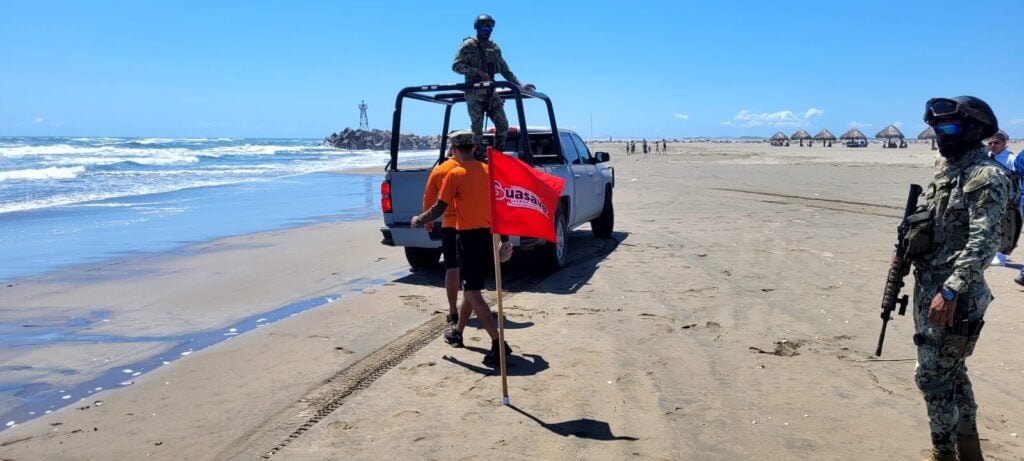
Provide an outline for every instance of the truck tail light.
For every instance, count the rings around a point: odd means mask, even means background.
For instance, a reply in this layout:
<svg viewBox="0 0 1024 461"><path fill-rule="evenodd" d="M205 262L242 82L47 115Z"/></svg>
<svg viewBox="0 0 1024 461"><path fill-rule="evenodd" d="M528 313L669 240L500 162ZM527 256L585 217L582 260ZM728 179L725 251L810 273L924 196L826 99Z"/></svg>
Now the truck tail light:
<svg viewBox="0 0 1024 461"><path fill-rule="evenodd" d="M392 205L391 186L390 180L384 180L381 184L381 208L384 213L392 213L393 211Z"/></svg>

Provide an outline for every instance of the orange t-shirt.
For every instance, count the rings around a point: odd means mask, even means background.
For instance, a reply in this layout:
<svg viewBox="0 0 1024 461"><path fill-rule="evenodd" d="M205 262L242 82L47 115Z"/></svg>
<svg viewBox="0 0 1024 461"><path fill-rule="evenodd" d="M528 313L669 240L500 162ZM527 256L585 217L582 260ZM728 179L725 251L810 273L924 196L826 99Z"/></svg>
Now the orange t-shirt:
<svg viewBox="0 0 1024 461"><path fill-rule="evenodd" d="M456 230L469 230L490 227L490 181L487 164L474 160L462 164L452 169L445 177L441 187L440 199L450 206L454 206L456 214Z"/></svg>
<svg viewBox="0 0 1024 461"><path fill-rule="evenodd" d="M444 162L435 167L431 172L427 181L423 201L423 211L429 210L436 202L439 197L442 184L448 172L460 165L454 158L449 158ZM451 203L446 201L450 205L446 209L442 217L442 228L454 228L456 224L456 215L455 210Z"/></svg>

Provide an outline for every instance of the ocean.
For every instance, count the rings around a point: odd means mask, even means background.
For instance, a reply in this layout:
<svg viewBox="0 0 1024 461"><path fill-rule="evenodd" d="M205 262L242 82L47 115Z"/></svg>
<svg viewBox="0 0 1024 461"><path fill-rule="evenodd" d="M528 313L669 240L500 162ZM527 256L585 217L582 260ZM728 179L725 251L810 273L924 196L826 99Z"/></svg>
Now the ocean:
<svg viewBox="0 0 1024 461"><path fill-rule="evenodd" d="M318 223L379 217L379 187L389 155L384 151L346 151L321 146L317 139L229 139L0 137L0 282L136 255L169 251L218 238ZM0 312L17 312L16 321L0 321L0 348L10 361L46 352L50 346L65 344L104 344L113 359L95 365L98 370L77 369L73 358L58 359L56 368L38 367L34 364L0 365L0 432L87 398L100 391L131 385L136 377L231 337L337 300L345 294L341 292L305 299L219 325L195 325L191 331L167 336L97 334L93 327L103 322L121 322L110 311L93 306L58 317L19 312L18 305L0 305ZM146 356L130 354L134 343L160 344L159 352ZM430 163L437 151L403 152L403 159ZM346 290L358 291L386 280L354 279ZM380 174L344 174L354 169L379 168Z"/></svg>
<svg viewBox="0 0 1024 461"><path fill-rule="evenodd" d="M0 281L142 252L166 251L189 244L224 237L319 222L369 218L379 213L379 183L389 157L387 151L346 151L321 146L318 139L149 138L80 137L0 137ZM336 172L380 166L382 175L345 175ZM432 158L437 152L403 153L403 158Z"/></svg>

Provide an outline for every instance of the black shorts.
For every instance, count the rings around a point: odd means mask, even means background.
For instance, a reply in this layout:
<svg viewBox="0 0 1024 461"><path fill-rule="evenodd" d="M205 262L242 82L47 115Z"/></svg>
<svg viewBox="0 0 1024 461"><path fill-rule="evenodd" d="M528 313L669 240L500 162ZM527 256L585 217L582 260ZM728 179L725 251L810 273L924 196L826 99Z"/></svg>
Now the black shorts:
<svg viewBox="0 0 1024 461"><path fill-rule="evenodd" d="M489 228L476 229L457 232L458 250L458 256L460 271L460 275L463 285L463 290L483 290L486 276L493 271L492 238Z"/></svg>
<svg viewBox="0 0 1024 461"><path fill-rule="evenodd" d="M453 228L449 228L441 227L441 246L444 262L445 269L455 269L459 268L459 262L457 245L456 240L456 230Z"/></svg>

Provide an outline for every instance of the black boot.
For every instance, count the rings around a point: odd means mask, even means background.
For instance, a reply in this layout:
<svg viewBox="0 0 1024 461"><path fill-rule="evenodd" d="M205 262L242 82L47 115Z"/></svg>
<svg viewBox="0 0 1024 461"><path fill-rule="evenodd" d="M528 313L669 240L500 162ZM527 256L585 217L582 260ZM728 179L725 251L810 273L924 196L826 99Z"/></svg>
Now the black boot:
<svg viewBox="0 0 1024 461"><path fill-rule="evenodd" d="M500 363L500 353L498 340L492 340L492 345L491 349L484 357L483 364L489 366L498 366ZM512 355L512 347L505 341L505 353L506 357Z"/></svg>

